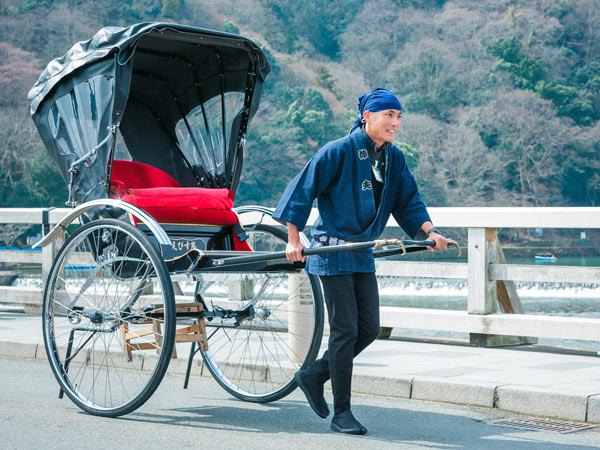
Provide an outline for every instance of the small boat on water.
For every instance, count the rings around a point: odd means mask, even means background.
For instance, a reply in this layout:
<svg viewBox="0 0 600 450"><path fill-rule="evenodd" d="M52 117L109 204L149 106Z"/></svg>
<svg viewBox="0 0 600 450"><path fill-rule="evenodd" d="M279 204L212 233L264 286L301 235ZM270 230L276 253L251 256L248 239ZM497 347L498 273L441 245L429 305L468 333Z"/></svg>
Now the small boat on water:
<svg viewBox="0 0 600 450"><path fill-rule="evenodd" d="M557 261L557 257L553 254L549 253L544 253L536 255L535 254L534 260L535 258L535 262L553 262Z"/></svg>

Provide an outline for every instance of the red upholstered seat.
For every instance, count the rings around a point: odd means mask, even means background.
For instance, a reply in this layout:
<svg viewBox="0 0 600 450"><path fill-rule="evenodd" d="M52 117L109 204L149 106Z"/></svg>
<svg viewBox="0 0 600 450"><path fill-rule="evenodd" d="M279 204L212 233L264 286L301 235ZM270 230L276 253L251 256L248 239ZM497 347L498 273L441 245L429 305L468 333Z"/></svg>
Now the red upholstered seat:
<svg viewBox="0 0 600 450"><path fill-rule="evenodd" d="M156 188L127 189L121 199L140 207L151 215L159 222L177 223L235 225L237 221L237 216L231 209L233 205L233 195L229 189L217 189L170 187L159 187Z"/></svg>
<svg viewBox="0 0 600 450"><path fill-rule="evenodd" d="M182 188L177 181L169 175L161 170L149 165L137 162L120 160L113 160L110 195L140 207L155 218L158 222L169 223L204 224L235 225L238 220L236 214L231 210L233 206L233 192L228 189ZM245 250L250 248L244 243L240 243L236 236L236 249ZM238 248L239 243L244 248Z"/></svg>
<svg viewBox="0 0 600 450"><path fill-rule="evenodd" d="M138 162L122 160L114 160L111 175L111 192L114 197L121 198L126 189L150 188L161 187L182 187L173 177L161 170L152 166Z"/></svg>

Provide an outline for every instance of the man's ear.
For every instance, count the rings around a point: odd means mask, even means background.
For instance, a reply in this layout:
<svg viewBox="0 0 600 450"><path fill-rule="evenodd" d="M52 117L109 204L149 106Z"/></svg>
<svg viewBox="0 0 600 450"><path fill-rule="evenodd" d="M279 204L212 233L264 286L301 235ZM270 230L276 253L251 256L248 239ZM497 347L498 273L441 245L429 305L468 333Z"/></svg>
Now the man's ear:
<svg viewBox="0 0 600 450"><path fill-rule="evenodd" d="M370 119L371 111L367 111L369 110L363 112L363 117L365 121L369 121Z"/></svg>

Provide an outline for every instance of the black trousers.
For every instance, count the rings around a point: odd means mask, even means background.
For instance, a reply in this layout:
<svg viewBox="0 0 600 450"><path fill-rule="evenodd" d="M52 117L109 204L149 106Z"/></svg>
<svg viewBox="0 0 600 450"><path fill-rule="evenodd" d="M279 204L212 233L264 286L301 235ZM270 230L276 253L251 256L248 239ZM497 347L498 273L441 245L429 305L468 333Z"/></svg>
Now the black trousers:
<svg viewBox="0 0 600 450"><path fill-rule="evenodd" d="M322 357L314 362L308 370L308 375L316 382L323 383L331 379L334 401L334 410L336 414L350 409L351 384L353 364L353 358L377 338L380 332L379 311L379 299L377 283L375 273L354 273L345 275L320 276L325 295L325 299L329 317L330 333L327 350Z"/></svg>

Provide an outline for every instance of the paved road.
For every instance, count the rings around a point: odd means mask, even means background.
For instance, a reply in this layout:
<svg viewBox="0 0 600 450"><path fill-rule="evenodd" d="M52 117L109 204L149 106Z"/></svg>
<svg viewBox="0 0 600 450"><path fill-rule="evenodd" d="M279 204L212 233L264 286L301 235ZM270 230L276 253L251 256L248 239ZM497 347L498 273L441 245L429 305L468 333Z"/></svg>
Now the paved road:
<svg viewBox="0 0 600 450"><path fill-rule="evenodd" d="M600 423L600 357L555 353L536 346L517 348L479 348L457 345L447 345L399 340L377 340L360 354L355 363L355 392L378 395L386 393L397 398L449 402L479 407L498 408L520 413ZM40 316L0 313L0 356L8 357L45 359L45 354ZM189 344L179 343L177 352L183 356L169 363L169 371L175 374L185 373L187 365L185 355L189 354ZM197 357L191 373L199 375L200 367Z"/></svg>
<svg viewBox="0 0 600 450"><path fill-rule="evenodd" d="M85 414L67 399L59 400L57 384L46 362L26 359L0 358L0 449L119 449L123 448L164 449L204 448L209 449L350 449L517 449L532 450L600 448L600 428L564 435L554 433L526 431L492 425L486 422L502 417L496 411L451 405L359 395L354 397L354 412L369 429L369 434L361 437L340 435L329 431L329 422L314 416L298 390L282 401L267 405L250 404L233 399L211 379L193 377L189 391L182 390L183 377L167 376L153 397L137 411L119 419L106 419Z"/></svg>

